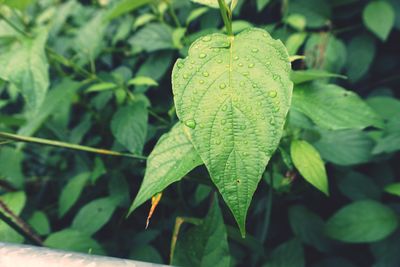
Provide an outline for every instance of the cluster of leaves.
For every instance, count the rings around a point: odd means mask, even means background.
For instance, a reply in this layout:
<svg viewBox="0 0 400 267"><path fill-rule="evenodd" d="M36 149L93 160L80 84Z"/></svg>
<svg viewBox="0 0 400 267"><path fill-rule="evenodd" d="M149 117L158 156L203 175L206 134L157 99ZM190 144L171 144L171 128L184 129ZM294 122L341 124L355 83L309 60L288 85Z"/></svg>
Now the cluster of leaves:
<svg viewBox="0 0 400 267"><path fill-rule="evenodd" d="M398 165L400 146L400 102L396 84L399 80L400 5L397 0L232 0L128 0L112 1L0 0L0 159L0 213L22 229L18 232L0 220L0 241L20 243L33 241L48 247L184 266L247 266L290 267L363 266L400 266L399 243L400 186ZM150 205L142 205L151 198L152 202L150 230L144 228Z"/></svg>

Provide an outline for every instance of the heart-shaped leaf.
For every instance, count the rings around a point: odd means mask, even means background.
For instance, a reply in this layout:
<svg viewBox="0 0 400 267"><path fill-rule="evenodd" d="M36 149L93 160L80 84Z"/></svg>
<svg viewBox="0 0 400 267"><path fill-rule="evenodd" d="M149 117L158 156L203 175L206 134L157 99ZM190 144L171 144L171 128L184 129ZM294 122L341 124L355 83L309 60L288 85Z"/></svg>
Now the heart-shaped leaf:
<svg viewBox="0 0 400 267"><path fill-rule="evenodd" d="M174 99L179 119L186 125L186 132L209 171L212 179L233 213L243 235L245 234L245 219L253 194L271 156L279 144L286 116L290 105L293 85L289 78L290 72L289 56L282 42L275 40L264 30L253 28L246 30L234 37L217 33L200 38L191 45L188 58L178 60L173 69L173 85Z"/></svg>

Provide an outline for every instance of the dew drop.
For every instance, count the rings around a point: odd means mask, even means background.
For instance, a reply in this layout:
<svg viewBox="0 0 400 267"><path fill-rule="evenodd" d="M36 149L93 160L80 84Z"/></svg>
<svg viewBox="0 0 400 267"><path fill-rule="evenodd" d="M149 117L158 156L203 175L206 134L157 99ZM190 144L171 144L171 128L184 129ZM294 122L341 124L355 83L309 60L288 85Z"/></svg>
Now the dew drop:
<svg viewBox="0 0 400 267"><path fill-rule="evenodd" d="M243 63L239 63L238 65L239 67L243 67Z"/></svg>
<svg viewBox="0 0 400 267"><path fill-rule="evenodd" d="M243 75L245 76L249 76L249 72L244 72Z"/></svg>
<svg viewBox="0 0 400 267"><path fill-rule="evenodd" d="M277 92L276 91L272 91L270 92L269 93L269 97L274 98L277 96Z"/></svg>
<svg viewBox="0 0 400 267"><path fill-rule="evenodd" d="M222 59L218 59L217 62L218 63L220 64L224 61Z"/></svg>
<svg viewBox="0 0 400 267"><path fill-rule="evenodd" d="M201 53L199 56L199 58L203 59L204 58L207 56L205 53Z"/></svg>
<svg viewBox="0 0 400 267"><path fill-rule="evenodd" d="M246 125L244 124L240 126L240 128L241 130L245 130L246 129Z"/></svg>
<svg viewBox="0 0 400 267"><path fill-rule="evenodd" d="M184 74L183 77L184 79L188 79L189 78L188 74Z"/></svg>
<svg viewBox="0 0 400 267"><path fill-rule="evenodd" d="M234 59L235 61L239 60L239 56L235 56Z"/></svg>
<svg viewBox="0 0 400 267"><path fill-rule="evenodd" d="M204 74L203 75L204 77L208 77L209 75L210 74L206 71L202 73Z"/></svg>
<svg viewBox="0 0 400 267"><path fill-rule="evenodd" d="M271 126L272 125L275 125L275 121L272 117L269 122Z"/></svg>
<svg viewBox="0 0 400 267"><path fill-rule="evenodd" d="M254 48L251 50L253 53L257 53L259 50L260 49Z"/></svg>
<svg viewBox="0 0 400 267"><path fill-rule="evenodd" d="M243 81L242 81L238 84L242 87L246 86L245 85L245 82Z"/></svg>
<svg viewBox="0 0 400 267"><path fill-rule="evenodd" d="M221 122L222 125L225 125L227 121L225 120L227 119L222 119Z"/></svg>
<svg viewBox="0 0 400 267"><path fill-rule="evenodd" d="M180 68L181 68L185 65L181 62L179 62L178 64L177 62L177 67Z"/></svg>
<svg viewBox="0 0 400 267"><path fill-rule="evenodd" d="M252 68L256 65L253 63L252 63L248 65L248 68Z"/></svg>
<svg viewBox="0 0 400 267"><path fill-rule="evenodd" d="M204 80L200 80L199 82L200 84L204 84Z"/></svg>
<svg viewBox="0 0 400 267"><path fill-rule="evenodd" d="M222 144L221 143L221 140L217 139L216 141L215 139L215 144L218 145Z"/></svg>
<svg viewBox="0 0 400 267"><path fill-rule="evenodd" d="M227 105L225 105L222 107L222 111L226 111L227 109Z"/></svg>
<svg viewBox="0 0 400 267"><path fill-rule="evenodd" d="M193 129L196 127L196 123L194 119L190 119L186 121L185 120L185 125L190 128Z"/></svg>
<svg viewBox="0 0 400 267"><path fill-rule="evenodd" d="M219 85L220 90L221 89L225 89L226 88L226 84L224 83L223 83Z"/></svg>

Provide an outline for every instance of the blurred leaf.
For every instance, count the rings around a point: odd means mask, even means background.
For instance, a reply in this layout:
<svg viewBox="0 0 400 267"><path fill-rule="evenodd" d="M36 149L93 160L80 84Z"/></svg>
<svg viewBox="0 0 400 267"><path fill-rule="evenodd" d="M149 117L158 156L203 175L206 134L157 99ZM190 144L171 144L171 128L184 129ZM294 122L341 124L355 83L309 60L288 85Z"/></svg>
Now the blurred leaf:
<svg viewBox="0 0 400 267"><path fill-rule="evenodd" d="M289 108L292 91L292 83L289 78L290 68L288 54L282 42L273 39L266 31L256 28L250 28L236 35L234 40L223 34L207 35L197 40L192 44L187 58L177 60L172 73L172 79L174 98L178 118L184 123L186 133L208 169L212 180L219 190L234 216L244 236L246 216L251 200L267 164L278 145L281 137L284 123ZM251 108L257 105L258 112ZM233 84L240 85L235 88Z"/></svg>
<svg viewBox="0 0 400 267"><path fill-rule="evenodd" d="M152 2L154 0L120 0L109 12L107 15L107 19L113 19L123 15L130 12L134 11L134 10Z"/></svg>
<svg viewBox="0 0 400 267"><path fill-rule="evenodd" d="M321 139L314 143L314 145L320 153L323 159L338 165L348 166L367 162L372 159L371 151L374 145L373 140L364 132L357 130L341 130L339 131L320 131L321 135Z"/></svg>
<svg viewBox="0 0 400 267"><path fill-rule="evenodd" d="M369 177L357 172L348 172L339 180L338 185L340 191L346 196L350 199L354 201L356 200L371 199L379 200L381 192L377 185L373 182L372 178Z"/></svg>
<svg viewBox="0 0 400 267"><path fill-rule="evenodd" d="M114 83L108 82L101 82L103 83L98 83L93 85L89 87L85 90L86 93L97 92L105 91L109 90L116 89L118 85Z"/></svg>
<svg viewBox="0 0 400 267"><path fill-rule="evenodd" d="M219 207L217 198L216 197L203 223L197 226L194 226L186 232L179 235L173 260L173 265L182 266L191 266L206 267L210 266L221 267L229 267L231 259L227 238L227 234L221 211Z"/></svg>
<svg viewBox="0 0 400 267"><path fill-rule="evenodd" d="M60 218L64 216L70 209L75 203L78 199L82 192L84 187L88 181L90 177L90 173L81 173L77 175L70 179L70 180L63 188L60 195L58 202L58 215Z"/></svg>
<svg viewBox="0 0 400 267"><path fill-rule="evenodd" d="M321 158L319 153L312 145L307 142L303 140L292 140L290 151L293 162L296 168L304 178L304 179L310 183L322 192L327 195L329 195L328 180L326 171L324 163Z"/></svg>
<svg viewBox="0 0 400 267"><path fill-rule="evenodd" d="M126 149L135 154L142 154L143 147L146 139L148 123L148 112L146 107L144 103L140 101L137 101L133 103L122 107L114 114L111 123L111 129L114 136L119 143L123 145Z"/></svg>
<svg viewBox="0 0 400 267"><path fill-rule="evenodd" d="M303 248L301 244L298 240L294 239L281 244L273 250L267 263L262 266L265 267L304 267L305 265L304 253Z"/></svg>
<svg viewBox="0 0 400 267"><path fill-rule="evenodd" d="M376 48L374 39L366 34L362 34L364 35L359 35L351 39L347 49L347 56L348 54L347 63L347 74L349 78L352 82L356 82L362 78L368 71L372 63L375 56Z"/></svg>
<svg viewBox="0 0 400 267"><path fill-rule="evenodd" d="M0 175L1 179L6 181L10 183L17 188L21 188L24 183L24 175L22 171L22 162L24 158L22 151L9 147L0 147Z"/></svg>
<svg viewBox="0 0 400 267"><path fill-rule="evenodd" d="M197 8L191 11L189 15L187 17L186 21L186 25L188 25L193 21L200 17L204 14L209 10L207 7L199 7L201 8Z"/></svg>
<svg viewBox="0 0 400 267"><path fill-rule="evenodd" d="M290 1L288 11L289 14L295 14L303 16L306 20L307 27L314 28L322 27L328 24L328 22L331 16L331 8L328 1L314 0L299 0L295 1Z"/></svg>
<svg viewBox="0 0 400 267"><path fill-rule="evenodd" d="M88 235L77 230L67 228L61 231L55 232L48 236L46 240L44 241L44 245L50 248L86 253L101 255L104 255L105 253L102 247L98 243L98 242L94 240Z"/></svg>
<svg viewBox="0 0 400 267"><path fill-rule="evenodd" d="M291 34L287 40L286 40L285 44L288 51L289 55L295 55L303 44L307 36L307 33L301 32L302 33L297 33ZM291 80L295 83L296 83L293 79Z"/></svg>
<svg viewBox="0 0 400 267"><path fill-rule="evenodd" d="M89 235L93 235L95 233L100 229L109 221L116 207L113 201L109 198L100 198L90 202L81 208L75 217L72 223L72 228L80 231Z"/></svg>
<svg viewBox="0 0 400 267"><path fill-rule="evenodd" d="M40 235L47 235L51 232L49 219L45 213L41 211L35 211L28 221L29 225Z"/></svg>
<svg viewBox="0 0 400 267"><path fill-rule="evenodd" d="M0 5L3 4L10 6L10 7L22 10L26 9L28 6L34 2L36 2L33 0L0 0Z"/></svg>
<svg viewBox="0 0 400 267"><path fill-rule="evenodd" d="M308 70L304 70L292 71L291 74L291 80L292 80L294 84L299 84L316 80L320 79L331 78L338 78L345 79L348 77L341 75L332 73L321 70L315 70L312 69Z"/></svg>
<svg viewBox="0 0 400 267"><path fill-rule="evenodd" d="M130 80L129 80L127 84L130 85L141 86L139 85L154 86L158 86L158 83L156 81L149 77L143 76L138 76L134 78Z"/></svg>
<svg viewBox="0 0 400 267"><path fill-rule="evenodd" d="M396 233L383 240L378 242L372 243L370 248L373 255L376 261L372 267L391 267L400 265L400 255L398 249L400 246L400 233L398 230Z"/></svg>
<svg viewBox="0 0 400 267"><path fill-rule="evenodd" d="M129 258L134 260L152 263L155 263L162 264L163 262L162 256L160 254L153 246L149 245L140 245L140 246L133 247L135 248L131 251Z"/></svg>
<svg viewBox="0 0 400 267"><path fill-rule="evenodd" d="M201 164L203 163L195 150L193 146L183 132L182 125L179 123L173 127L169 133L165 134L160 138L152 152L148 158L146 171L144 179L139 191L130 209L130 214L139 206L156 194L162 191L171 184L182 179L190 171Z"/></svg>
<svg viewBox="0 0 400 267"><path fill-rule="evenodd" d="M47 41L47 33L45 30L41 30L37 36L33 39L24 36L19 43L15 43L9 51L0 55L0 79L8 81L16 86L24 97L30 111L36 114L36 113L42 105L45 99L49 84L48 64L45 52L45 45Z"/></svg>
<svg viewBox="0 0 400 267"><path fill-rule="evenodd" d="M386 41L394 25L395 19L395 13L391 4L386 1L372 1L366 6L363 12L363 20L366 27L380 39L383 41Z"/></svg>
<svg viewBox="0 0 400 267"><path fill-rule="evenodd" d="M271 1L272 0L256 0L257 8L257 9L259 12L263 10Z"/></svg>
<svg viewBox="0 0 400 267"><path fill-rule="evenodd" d="M389 208L381 203L370 200L363 200L348 205L342 208L331 217L326 224L325 231L330 237L344 242L355 243L373 242L381 240L393 233L398 226L398 220L396 214Z"/></svg>
<svg viewBox="0 0 400 267"><path fill-rule="evenodd" d="M0 200L15 214L18 216L21 212L25 205L26 201L26 194L22 190L17 192L13 192L5 194L0 196ZM19 243L23 243L24 239L22 236L0 219L0 240L3 242ZM2 212L5 216L10 217L5 211L0 207L0 212ZM14 218L9 218L12 219Z"/></svg>
<svg viewBox="0 0 400 267"><path fill-rule="evenodd" d="M219 8L218 1L219 0L191 0L192 2L208 6L214 8ZM225 3L229 4L232 1L230 0L221 0L226 2Z"/></svg>
<svg viewBox="0 0 400 267"><path fill-rule="evenodd" d="M384 191L391 194L398 196L400 196L400 183L393 183L391 184L390 184L386 186L385 185Z"/></svg>
<svg viewBox="0 0 400 267"><path fill-rule="evenodd" d="M313 84L304 84L296 86L294 91L292 107L302 112L312 119L314 123L321 127L332 130L351 129L362 129L368 126L374 126L379 128L383 128L383 121L358 95L351 91L348 91L336 85L332 84L315 83Z"/></svg>
<svg viewBox="0 0 400 267"><path fill-rule="evenodd" d="M129 43L133 46L139 47L140 48L147 52L153 52L159 50L171 49L175 49L175 47L172 39L172 35L173 31L171 27L165 24L157 23L152 23L145 26L137 32L135 34L132 38L129 39Z"/></svg>
<svg viewBox="0 0 400 267"><path fill-rule="evenodd" d="M309 210L305 206L297 205L289 208L289 220L291 228L295 235L305 243L316 248L317 249L322 252L326 252L330 250L331 246L330 242L324 233L324 221L316 214Z"/></svg>

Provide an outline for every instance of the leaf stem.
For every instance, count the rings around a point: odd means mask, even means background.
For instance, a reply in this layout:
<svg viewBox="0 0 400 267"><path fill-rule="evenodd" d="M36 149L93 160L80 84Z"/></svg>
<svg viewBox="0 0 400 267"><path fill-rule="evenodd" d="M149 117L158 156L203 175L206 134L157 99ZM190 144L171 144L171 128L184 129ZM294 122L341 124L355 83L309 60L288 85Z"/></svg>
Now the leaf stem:
<svg viewBox="0 0 400 267"><path fill-rule="evenodd" d="M226 0L218 0L218 2L222 18L224 22L226 29L227 33L229 36L233 36L232 25L232 13L230 9L227 5L225 1Z"/></svg>
<svg viewBox="0 0 400 267"><path fill-rule="evenodd" d="M144 156L137 155L126 153L122 153L114 151L109 150L101 149L85 146L63 142L45 139L32 137L23 136L4 132L0 132L0 138L22 142L41 144L46 145L82 151L93 153L113 156L117 156L134 158L144 160L147 158Z"/></svg>
<svg viewBox="0 0 400 267"><path fill-rule="evenodd" d="M178 28L181 28L182 26L176 14L171 1L169 2L168 3L168 9L169 13L175 24Z"/></svg>
<svg viewBox="0 0 400 267"><path fill-rule="evenodd" d="M31 37L28 33L27 33L21 29L12 22L6 17L4 15L0 13L0 19L4 20L8 25L21 34L26 37L32 38Z"/></svg>

